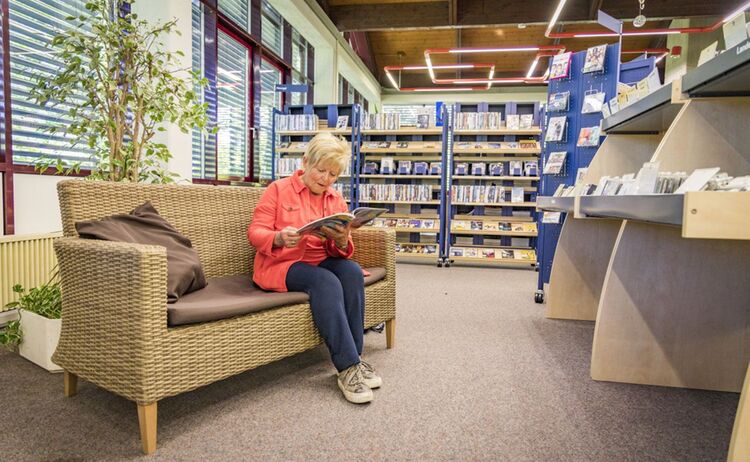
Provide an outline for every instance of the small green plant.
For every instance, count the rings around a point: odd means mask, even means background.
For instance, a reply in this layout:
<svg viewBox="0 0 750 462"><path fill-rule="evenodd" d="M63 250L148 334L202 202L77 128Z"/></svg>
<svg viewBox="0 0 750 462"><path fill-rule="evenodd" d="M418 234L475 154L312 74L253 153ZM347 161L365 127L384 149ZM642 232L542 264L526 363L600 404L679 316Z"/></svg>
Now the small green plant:
<svg viewBox="0 0 750 462"><path fill-rule="evenodd" d="M20 327L20 320L15 320L8 323L2 331L0 331L0 345L2 345L10 351L17 351L18 347L22 341L23 336Z"/></svg>
<svg viewBox="0 0 750 462"><path fill-rule="evenodd" d="M62 306L61 303L61 292L59 282L52 282L54 279L40 286L30 289L27 294L26 291L20 284L16 284L13 288L14 292L20 294L19 300L6 304L6 308L17 308L32 312L49 319L60 319Z"/></svg>

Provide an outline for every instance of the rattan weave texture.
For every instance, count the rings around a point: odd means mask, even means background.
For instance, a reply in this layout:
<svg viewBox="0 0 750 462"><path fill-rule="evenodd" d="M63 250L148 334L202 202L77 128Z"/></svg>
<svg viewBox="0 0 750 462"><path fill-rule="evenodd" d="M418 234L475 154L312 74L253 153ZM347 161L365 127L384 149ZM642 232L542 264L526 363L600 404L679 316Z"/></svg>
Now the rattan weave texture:
<svg viewBox="0 0 750 462"><path fill-rule="evenodd" d="M171 328L167 326L166 291L166 253L164 247L80 239L76 237L74 223L81 220L100 218L117 213L126 213L150 199L159 213L190 239L198 252L208 277L251 273L253 252L246 239L246 229L252 218L252 212L263 190L259 188L130 184L76 180L59 182L58 189L65 237L55 242L63 291L63 318L60 342L53 358L64 369L123 397L144 404L187 391L314 347L321 342L307 304L291 305L225 320ZM353 233L356 250L354 257L361 265L386 267L387 274L384 279L366 288L365 327L395 318L395 235L391 230L361 228Z"/></svg>

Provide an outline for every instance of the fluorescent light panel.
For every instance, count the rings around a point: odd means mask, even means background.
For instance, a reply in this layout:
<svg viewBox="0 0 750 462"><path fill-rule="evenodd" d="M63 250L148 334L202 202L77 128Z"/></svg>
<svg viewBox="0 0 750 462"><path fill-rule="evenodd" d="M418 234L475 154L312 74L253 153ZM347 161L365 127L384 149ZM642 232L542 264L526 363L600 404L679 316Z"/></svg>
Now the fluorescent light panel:
<svg viewBox="0 0 750 462"><path fill-rule="evenodd" d="M549 35L558 19L565 4L567 0L560 0L560 1L546 30L545 35Z"/></svg>
<svg viewBox="0 0 750 462"><path fill-rule="evenodd" d="M399 87L391 73L388 71L386 71L386 74L393 86L396 90L399 90Z"/></svg>
<svg viewBox="0 0 750 462"><path fill-rule="evenodd" d="M724 18L723 22L725 23L730 21L735 18L735 17L749 8L750 8L750 2L746 2L746 3L734 11Z"/></svg>
<svg viewBox="0 0 750 462"><path fill-rule="evenodd" d="M457 54L462 53L479 53L502 52L525 52L538 51L540 47L521 47L517 48L486 48L466 49L458 48L449 50L449 53L453 53Z"/></svg>
<svg viewBox="0 0 750 462"><path fill-rule="evenodd" d="M416 88L410 91L422 92L439 91L445 92L456 91L469 91L474 90L471 88Z"/></svg>
<svg viewBox="0 0 750 462"><path fill-rule="evenodd" d="M531 78L533 75L535 71L539 61L539 57L535 58L527 73L526 78Z"/></svg>

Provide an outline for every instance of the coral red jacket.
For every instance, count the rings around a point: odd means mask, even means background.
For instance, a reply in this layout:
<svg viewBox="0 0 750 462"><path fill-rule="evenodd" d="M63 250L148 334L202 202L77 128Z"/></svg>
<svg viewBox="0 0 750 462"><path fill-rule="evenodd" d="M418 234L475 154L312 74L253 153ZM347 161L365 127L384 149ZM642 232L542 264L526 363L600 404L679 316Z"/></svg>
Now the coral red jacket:
<svg viewBox="0 0 750 462"><path fill-rule="evenodd" d="M291 264L305 259L306 239L321 239L312 235L304 235L297 247L291 248L281 247L273 248L273 242L276 232L288 226L298 228L313 220L336 213L347 212L348 208L341 194L330 186L323 194L323 215L315 216L310 204L310 193L300 177L303 171L299 170L293 176L276 181L270 184L255 209L253 219L247 230L248 240L257 250L254 263L253 281L263 289L280 292L287 292L286 276ZM332 240L326 240L324 245L327 255L343 258L350 258L355 251L350 235L346 252L339 249Z"/></svg>

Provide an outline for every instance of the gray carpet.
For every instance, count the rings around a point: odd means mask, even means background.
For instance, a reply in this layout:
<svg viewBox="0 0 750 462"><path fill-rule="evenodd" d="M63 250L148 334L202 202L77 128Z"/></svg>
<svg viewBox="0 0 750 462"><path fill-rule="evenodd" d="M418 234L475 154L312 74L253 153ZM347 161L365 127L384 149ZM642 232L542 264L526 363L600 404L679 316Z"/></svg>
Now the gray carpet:
<svg viewBox="0 0 750 462"><path fill-rule="evenodd" d="M398 323L395 349L386 351L384 334L368 333L364 355L385 379L383 388L375 391L375 402L360 407L345 402L337 389L326 351L322 347L159 403L158 444L155 460L434 460L677 461L725 459L739 395L735 394L598 382L589 379L589 362L594 323L545 320L542 306L532 302L537 273L523 270L455 267L449 269L405 264L398 265ZM19 357L0 352L0 460L142 460L135 405L83 381L75 398L63 398L61 375L51 375Z"/></svg>

